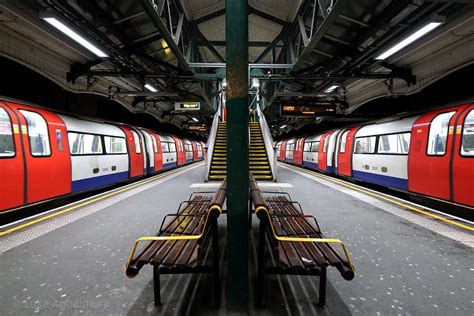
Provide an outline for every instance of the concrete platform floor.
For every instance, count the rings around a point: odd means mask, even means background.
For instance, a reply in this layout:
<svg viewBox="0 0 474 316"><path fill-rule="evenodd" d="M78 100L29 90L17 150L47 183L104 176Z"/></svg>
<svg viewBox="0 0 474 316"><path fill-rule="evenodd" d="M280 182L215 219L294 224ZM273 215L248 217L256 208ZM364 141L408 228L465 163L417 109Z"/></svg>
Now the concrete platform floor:
<svg viewBox="0 0 474 316"><path fill-rule="evenodd" d="M0 263L0 314L5 315L215 315L225 315L225 301L218 310L213 306L211 277L206 275L184 275L162 276L162 294L163 306L156 308L153 303L152 270L147 265L134 280L126 279L123 269L133 241L140 236L155 233L165 214L175 211L179 201L184 200L194 189L190 185L203 182L204 166L201 164L95 204L90 205L58 218L0 239L1 258ZM474 310L474 258L472 250L467 244L433 231L430 225L415 224L411 216L404 218L387 211L385 207L371 200L334 187L284 168L279 168L279 181L293 184L287 190L300 202L307 213L317 216L321 227L327 236L339 238L348 243L357 271L354 281L344 281L335 269L330 269L328 287L327 306L324 310L316 307L318 295L318 277L272 276L267 278L265 309L256 309L250 304L250 313L256 315L399 315L472 315ZM257 235L257 221L254 217L250 243L250 295L253 296ZM220 217L221 250L221 270L225 270L225 216ZM223 279L223 299L225 296L225 273ZM460 238L466 238L464 231L459 233ZM447 231L453 228L442 226ZM451 237L458 235L450 231Z"/></svg>

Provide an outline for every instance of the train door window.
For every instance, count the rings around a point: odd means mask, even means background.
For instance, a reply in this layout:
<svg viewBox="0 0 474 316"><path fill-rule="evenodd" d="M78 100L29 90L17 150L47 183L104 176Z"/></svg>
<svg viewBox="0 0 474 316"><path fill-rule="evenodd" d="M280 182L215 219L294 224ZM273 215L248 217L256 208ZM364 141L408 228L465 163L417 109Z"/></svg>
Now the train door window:
<svg viewBox="0 0 474 316"><path fill-rule="evenodd" d="M104 136L104 138L105 150L107 154L123 154L127 153L126 148L126 142L124 138L120 137Z"/></svg>
<svg viewBox="0 0 474 316"><path fill-rule="evenodd" d="M462 137L461 146L461 155L463 156L474 157L474 110L471 110L467 116L466 116L464 121Z"/></svg>
<svg viewBox="0 0 474 316"><path fill-rule="evenodd" d="M154 153L158 153L158 148L157 141L154 135L150 135L152 140L153 145Z"/></svg>
<svg viewBox="0 0 474 316"><path fill-rule="evenodd" d="M359 154L370 154L375 152L375 150L376 136L371 136L369 137L365 137L357 138L355 144L355 148L354 153Z"/></svg>
<svg viewBox="0 0 474 316"><path fill-rule="evenodd" d="M430 126L428 141L427 155L442 156L446 153L447 135L448 137L449 123L451 118L455 113L455 111L440 114L433 119Z"/></svg>
<svg viewBox="0 0 474 316"><path fill-rule="evenodd" d="M141 148L139 135L134 131L132 130L131 132L133 136L134 140L135 148L135 150L137 154L141 154Z"/></svg>
<svg viewBox="0 0 474 316"><path fill-rule="evenodd" d="M11 157L15 157L15 149L13 135L13 131L11 122L10 118L8 114L4 108L0 107L0 158Z"/></svg>
<svg viewBox="0 0 474 316"><path fill-rule="evenodd" d="M329 135L326 137L325 138L323 142L323 153L326 153L329 141Z"/></svg>
<svg viewBox="0 0 474 316"><path fill-rule="evenodd" d="M169 152L169 150L168 143L166 142L161 142L161 146L163 154L164 153Z"/></svg>
<svg viewBox="0 0 474 316"><path fill-rule="evenodd" d="M349 131L346 131L342 134L340 148L340 153L345 153L346 149L347 138L348 136Z"/></svg>
<svg viewBox="0 0 474 316"><path fill-rule="evenodd" d="M280 151L281 144L277 144L276 149L278 151Z"/></svg>
<svg viewBox="0 0 474 316"><path fill-rule="evenodd" d="M48 126L44 118L40 115L38 113L24 110L20 110L21 114L25 117L27 123L28 133L30 148L31 155L35 157L43 157L51 155L50 141L49 140Z"/></svg>
<svg viewBox="0 0 474 316"><path fill-rule="evenodd" d="M410 142L411 134L409 133L403 133L399 134L381 135L379 138L378 148L377 152L381 154L408 154Z"/></svg>
<svg viewBox="0 0 474 316"><path fill-rule="evenodd" d="M311 149L312 152L318 152L319 150L320 142L318 141L316 142L312 142Z"/></svg>
<svg viewBox="0 0 474 316"><path fill-rule="evenodd" d="M169 151L172 152L176 152L176 147L175 143L169 143Z"/></svg>

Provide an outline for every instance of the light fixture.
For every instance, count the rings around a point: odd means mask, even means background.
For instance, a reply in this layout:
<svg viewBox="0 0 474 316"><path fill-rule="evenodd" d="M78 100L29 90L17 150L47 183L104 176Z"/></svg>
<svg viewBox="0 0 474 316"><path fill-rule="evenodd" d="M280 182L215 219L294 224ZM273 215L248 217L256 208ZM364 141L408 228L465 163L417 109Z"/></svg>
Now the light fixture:
<svg viewBox="0 0 474 316"><path fill-rule="evenodd" d="M148 90L152 92L157 92L157 89L149 84L145 84L144 87L145 88Z"/></svg>
<svg viewBox="0 0 474 316"><path fill-rule="evenodd" d="M199 120L197 118L193 117L192 116L192 120L195 122L199 122Z"/></svg>
<svg viewBox="0 0 474 316"><path fill-rule="evenodd" d="M99 57L104 58L109 56L101 50L83 37L61 22L55 18L51 17L45 17L44 20L69 37Z"/></svg>
<svg viewBox="0 0 474 316"><path fill-rule="evenodd" d="M430 22L413 33L384 52L375 58L377 60L383 60L391 56L402 49L415 41L441 25L443 23L437 22Z"/></svg>
<svg viewBox="0 0 474 316"><path fill-rule="evenodd" d="M327 93L333 92L337 87L338 89L338 85L333 85L331 86L324 91Z"/></svg>
<svg viewBox="0 0 474 316"><path fill-rule="evenodd" d="M252 78L252 87L256 88L260 87L260 83L258 78Z"/></svg>
<svg viewBox="0 0 474 316"><path fill-rule="evenodd" d="M225 87L223 88L227 87L227 85L226 78L224 78L222 82L222 87Z"/></svg>
<svg viewBox="0 0 474 316"><path fill-rule="evenodd" d="M283 129L287 127L287 125L285 124L283 125L282 126L281 124L280 129Z"/></svg>

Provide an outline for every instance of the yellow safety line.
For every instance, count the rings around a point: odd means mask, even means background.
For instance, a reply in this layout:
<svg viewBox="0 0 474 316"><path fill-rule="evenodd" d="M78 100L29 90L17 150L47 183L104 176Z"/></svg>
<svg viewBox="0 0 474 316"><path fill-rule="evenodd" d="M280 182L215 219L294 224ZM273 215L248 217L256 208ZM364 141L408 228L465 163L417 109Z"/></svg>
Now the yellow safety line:
<svg viewBox="0 0 474 316"><path fill-rule="evenodd" d="M306 170L297 167L291 166L287 166L291 169L294 169L315 176L338 184L352 189L366 194L371 195L384 200L398 205L406 208L413 211L439 220L452 225L471 231L474 231L474 227L469 226L443 217L432 213L428 211L421 210L413 206L395 200L382 195L364 189L327 176L319 174L315 172Z"/></svg>
<svg viewBox="0 0 474 316"><path fill-rule="evenodd" d="M257 215L259 211L265 211L269 220L270 226L272 230L273 235L277 240L291 242L304 242L327 243L333 243L340 244L342 247L346 257L346 259L352 271L355 273L355 269L353 265L351 260L350 255L346 246L341 240L332 238L322 238L300 237L295 237L279 236L276 232L271 220L271 217L268 209L264 206L260 206L256 208L255 213Z"/></svg>
<svg viewBox="0 0 474 316"><path fill-rule="evenodd" d="M115 191L105 194L93 199L84 202L67 208L63 210L37 219L23 224L4 231L0 232L0 237L11 233L16 231L38 223L57 216L71 211L76 209L96 202L129 190L143 185L154 181L167 176L177 173L186 169L181 169L172 170L162 174L155 176L151 178L138 183L133 184L124 188L119 189Z"/></svg>
<svg viewBox="0 0 474 316"><path fill-rule="evenodd" d="M190 240L196 240L201 238L204 234L206 230L204 229L199 235L188 235L182 236L184 235L172 236L174 235L168 236L144 236L137 239L134 243L132 249L125 266L125 271L126 276L130 278L134 278L136 276L131 276L127 275L126 270L130 265L138 245L142 241L167 241ZM222 214L222 209L219 205L215 205L210 207L206 215L205 223L204 224L204 228L205 228L207 224L210 214L213 209L217 209L219 212L219 214ZM179 216L181 215L176 215Z"/></svg>

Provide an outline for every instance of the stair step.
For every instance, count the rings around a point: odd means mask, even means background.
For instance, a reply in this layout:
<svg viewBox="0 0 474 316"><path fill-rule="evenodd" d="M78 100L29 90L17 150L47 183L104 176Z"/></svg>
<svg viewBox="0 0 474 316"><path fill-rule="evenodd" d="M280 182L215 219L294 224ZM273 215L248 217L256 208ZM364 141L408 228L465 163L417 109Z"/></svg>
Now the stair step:
<svg viewBox="0 0 474 316"><path fill-rule="evenodd" d="M269 165L269 162L267 161L249 161L249 165Z"/></svg>
<svg viewBox="0 0 474 316"><path fill-rule="evenodd" d="M212 170L211 168L210 172L211 174L216 175L222 174L226 174L226 170Z"/></svg>
<svg viewBox="0 0 474 316"><path fill-rule="evenodd" d="M211 165L211 170L226 170L226 165Z"/></svg>
<svg viewBox="0 0 474 316"><path fill-rule="evenodd" d="M260 175L269 175L271 174L271 170L250 170L251 173L257 175L257 174Z"/></svg>
<svg viewBox="0 0 474 316"><path fill-rule="evenodd" d="M270 166L268 165L252 165L248 167L250 168L248 169L253 170L258 170L256 169L260 170L261 169L270 170Z"/></svg>
<svg viewBox="0 0 474 316"><path fill-rule="evenodd" d="M214 159L211 163L211 167L214 165L226 165L226 160L220 161L214 161Z"/></svg>
<svg viewBox="0 0 474 316"><path fill-rule="evenodd" d="M260 175L256 175L253 177L257 180L273 180L273 177L271 176L264 176Z"/></svg>

